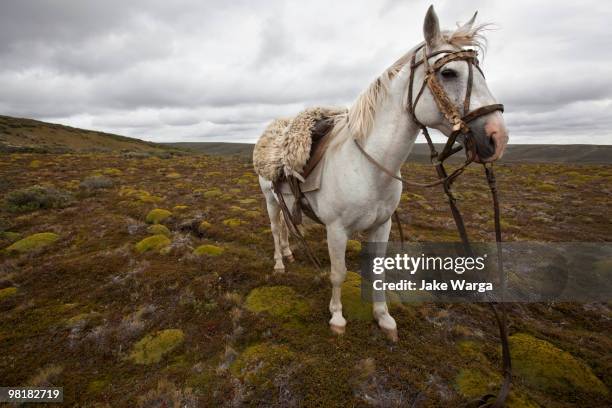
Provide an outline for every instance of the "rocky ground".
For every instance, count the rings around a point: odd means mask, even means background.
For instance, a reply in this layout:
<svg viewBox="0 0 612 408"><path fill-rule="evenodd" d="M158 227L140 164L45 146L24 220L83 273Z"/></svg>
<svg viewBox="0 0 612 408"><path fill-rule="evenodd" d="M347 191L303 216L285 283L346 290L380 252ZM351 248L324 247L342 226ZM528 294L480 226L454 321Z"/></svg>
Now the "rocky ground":
<svg viewBox="0 0 612 408"><path fill-rule="evenodd" d="M400 342L391 345L373 323L368 305L360 302L358 274L350 273L342 294L349 328L343 337L332 336L327 326L330 286L326 274L313 269L299 249L284 275L273 274L272 240L263 199L251 166L241 159L205 156L162 156L106 154L74 154L54 155L16 154L0 156L0 385L55 385L64 387L66 406L116 407L223 406L399 406L439 407L464 406L499 386L500 353L496 329L487 306L475 304L412 304L391 306L400 329ZM510 304L510 329L515 378L509 407L606 407L612 405L611 312L608 304ZM497 166L506 241L611 241L610 205L612 173L611 166L513 164ZM422 241L458 240L443 194L438 189L416 190L404 193L400 212L410 239ZM490 240L492 227L488 192L480 168L472 168L457 184L458 194L473 240ZM308 224L307 238L320 258L327 259L324 229ZM407 165L402 174L421 181L433 176L430 165ZM350 270L357 271L360 236L355 236L348 254Z"/></svg>

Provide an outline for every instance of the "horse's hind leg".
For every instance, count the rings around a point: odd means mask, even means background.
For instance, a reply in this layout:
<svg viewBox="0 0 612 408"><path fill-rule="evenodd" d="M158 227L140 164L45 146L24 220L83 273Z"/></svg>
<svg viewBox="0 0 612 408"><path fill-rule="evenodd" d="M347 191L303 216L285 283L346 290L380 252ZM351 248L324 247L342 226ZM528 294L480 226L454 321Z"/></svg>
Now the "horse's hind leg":
<svg viewBox="0 0 612 408"><path fill-rule="evenodd" d="M289 262L294 262L294 258L289 244L289 231L288 227L284 218L281 213L280 220L280 241L282 256Z"/></svg>
<svg viewBox="0 0 612 408"><path fill-rule="evenodd" d="M280 207L274 195L270 182L261 178L260 179L260 185L265 197L267 210L270 220L272 233L274 241L274 257L275 263L274 268L274 272L281 273L285 271L283 260L281 238L284 221L283 221Z"/></svg>
<svg viewBox="0 0 612 408"><path fill-rule="evenodd" d="M391 341L398 341L397 326L395 320L389 313L385 293L384 291L373 291L373 315L379 326ZM368 231L368 242L374 242L381 243L379 248L376 248L377 256L385 256L386 250L386 244L388 240L391 227L391 219L388 219L385 223L373 228ZM384 280L384 274L379 277Z"/></svg>
<svg viewBox="0 0 612 408"><path fill-rule="evenodd" d="M348 236L345 230L341 227L330 225L327 228L327 237L331 266L330 278L332 285L332 296L330 302L329 309L332 316L329 322L331 330L337 334L343 334L345 331L346 321L342 314L341 291L341 286L346 277L345 255Z"/></svg>

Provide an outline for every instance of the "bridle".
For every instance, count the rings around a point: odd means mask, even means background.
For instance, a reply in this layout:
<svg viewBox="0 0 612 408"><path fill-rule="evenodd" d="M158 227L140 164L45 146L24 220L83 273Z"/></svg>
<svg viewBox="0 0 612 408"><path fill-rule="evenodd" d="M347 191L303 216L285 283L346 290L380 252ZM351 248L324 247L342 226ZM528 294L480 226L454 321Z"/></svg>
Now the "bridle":
<svg viewBox="0 0 612 408"><path fill-rule="evenodd" d="M443 50L427 53L427 46L424 44L415 50L411 58L407 108L413 120L421 129L430 149L430 159L437 172L438 181L423 184L403 179L384 167L365 150L358 140L354 139L355 144L368 160L389 176L411 186L426 187L441 185L448 198L451 211L467 256L474 256L468 237L464 222L451 189L452 183L476 157L476 148L469 125L473 120L496 111L504 112L503 104L484 105L470 112L470 106L473 83L474 67L485 77L479 65L476 50ZM503 381L497 396L485 395L477 401L480 405L498 408L503 407L510 391L511 377L511 360L509 347L506 310L502 299L502 304L490 303L499 331L502 348L503 374ZM416 116L416 107L427 86L438 108L453 129L440 154L436 149L426 127ZM468 76L465 96L462 106L463 116L451 100L438 80L436 75L444 66L453 61L465 61L468 66ZM502 289L506 285L502 259L500 211L495 175L491 164L483 164L493 203L497 252L497 266L500 273ZM453 155L464 148L466 149L466 161L449 175L445 169L444 162ZM414 98L415 70L422 65L426 70L423 82ZM393 215L399 230L400 239L403 245L404 236L399 216L396 210ZM445 55L430 65L429 59L440 54ZM454 146L459 135L463 135L463 145ZM416 54L423 49L423 58L417 62ZM501 315L497 310L496 305L501 307ZM489 402L493 397L495 401Z"/></svg>
<svg viewBox="0 0 612 408"><path fill-rule="evenodd" d="M437 156L437 160L443 161L459 150L453 151L453 146L459 134L465 135L466 151L471 162L474 158L474 145L470 138L470 132L469 123L478 118L496 111L504 112L504 107L501 103L482 106L470 112L470 106L473 83L473 70L474 66L484 78L484 75L477 60L477 50L441 50L427 54L425 44L414 52L411 58L407 105L407 109L415 123L424 131L429 142L430 138L427 132L427 127L419 121L416 115L416 107L427 85L440 111L452 126L452 132L449 136L441 154ZM463 116L450 99L436 77L436 73L442 69L445 65L454 61L466 61L468 68L468 75L465 96L463 103ZM415 98L413 100L414 79L416 69L421 65L425 67L426 73L422 84ZM446 54L431 65L429 59L440 54ZM423 58L417 62L416 55L423 48Z"/></svg>

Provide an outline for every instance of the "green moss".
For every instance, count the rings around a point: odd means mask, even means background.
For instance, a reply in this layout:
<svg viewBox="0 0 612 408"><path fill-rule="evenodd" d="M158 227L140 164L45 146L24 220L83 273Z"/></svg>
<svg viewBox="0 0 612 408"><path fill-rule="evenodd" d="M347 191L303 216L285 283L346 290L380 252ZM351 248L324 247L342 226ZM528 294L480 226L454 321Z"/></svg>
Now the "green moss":
<svg viewBox="0 0 612 408"><path fill-rule="evenodd" d="M146 222L149 223L154 224L158 224L172 215L173 214L169 211L164 209L158 209L160 208L152 210L147 214L146 218Z"/></svg>
<svg viewBox="0 0 612 408"><path fill-rule="evenodd" d="M364 302L361 297L361 278L359 274L349 271L345 281L342 286L342 302L344 315L350 319L362 320L367 321L372 319L372 304L368 302Z"/></svg>
<svg viewBox="0 0 612 408"><path fill-rule="evenodd" d="M181 178L181 174L176 172L172 172L166 175L166 177L170 179L176 179Z"/></svg>
<svg viewBox="0 0 612 408"><path fill-rule="evenodd" d="M15 232L5 231L4 232L0 232L0 239L2 239L11 242L11 243L16 241L20 239L21 238L21 234Z"/></svg>
<svg viewBox="0 0 612 408"><path fill-rule="evenodd" d="M347 245L347 249L348 251L357 253L361 252L362 246L360 242L356 240L348 240Z"/></svg>
<svg viewBox="0 0 612 408"><path fill-rule="evenodd" d="M257 200L252 198L246 198L248 199L243 199L239 200L239 203L243 205L253 204L257 202Z"/></svg>
<svg viewBox="0 0 612 408"><path fill-rule="evenodd" d="M142 240L136 244L135 248L137 252L141 253L149 251L157 251L161 250L167 246L171 243L170 239L165 235L161 234L157 234L146 238Z"/></svg>
<svg viewBox="0 0 612 408"><path fill-rule="evenodd" d="M198 229L201 233L203 233L212 227L212 224L209 222L204 220L199 224Z"/></svg>
<svg viewBox="0 0 612 408"><path fill-rule="evenodd" d="M248 210L244 212L243 215L249 218L254 219L260 218L262 215L263 214L259 211L255 210Z"/></svg>
<svg viewBox="0 0 612 408"><path fill-rule="evenodd" d="M173 207L173 211L180 212L182 212L188 209L190 207L186 205L177 205Z"/></svg>
<svg viewBox="0 0 612 408"><path fill-rule="evenodd" d="M482 346L473 341L465 340L459 342L457 346L460 355L465 358L470 360L477 361L481 363L486 363L487 359L482 352Z"/></svg>
<svg viewBox="0 0 612 408"><path fill-rule="evenodd" d="M555 185L548 183L540 183L537 185L537 189L540 191L547 192L553 192L557 191L557 187Z"/></svg>
<svg viewBox="0 0 612 408"><path fill-rule="evenodd" d="M94 380L89 383L87 387L87 392L95 395L100 393L106 388L109 383L109 381L105 380Z"/></svg>
<svg viewBox="0 0 612 408"><path fill-rule="evenodd" d="M250 311L256 313L266 312L273 316L284 318L288 318L303 317L309 314L310 309L307 303L299 298L294 289L286 286L270 286L266 287L261 287L253 289L246 298L245 307Z"/></svg>
<svg viewBox="0 0 612 408"><path fill-rule="evenodd" d="M510 336L510 346L515 374L521 377L532 386L545 390L554 391L561 391L569 389L580 390L587 393L608 394L607 388L593 373L585 363L566 352L543 340L538 339L527 334L520 333Z"/></svg>
<svg viewBox="0 0 612 408"><path fill-rule="evenodd" d="M17 288L15 287L6 287L8 288L0 289L0 301L5 299L6 298L13 296L17 293Z"/></svg>
<svg viewBox="0 0 612 408"><path fill-rule="evenodd" d="M9 252L16 252L23 253L31 251L40 249L49 245L53 243L59 239L58 235L54 233L47 232L45 233L39 233L31 235L16 242L5 249Z"/></svg>
<svg viewBox="0 0 612 408"><path fill-rule="evenodd" d="M219 247L214 245L206 244L207 245L202 245L196 248L193 252L194 255L199 255L197 256L203 255L216 256L220 255L225 251L224 248Z"/></svg>
<svg viewBox="0 0 612 408"><path fill-rule="evenodd" d="M401 200L404 201L425 201L425 197L421 195L413 193L403 193L401 196Z"/></svg>
<svg viewBox="0 0 612 408"><path fill-rule="evenodd" d="M235 227L239 226L245 222L237 218L230 218L223 221L223 224L229 227Z"/></svg>
<svg viewBox="0 0 612 408"><path fill-rule="evenodd" d="M124 197L126 196L135 198L142 202L147 203L155 203L159 202L163 200L163 198L158 196L152 195L146 190L136 189L129 187L124 186L120 189L119 194L120 196Z"/></svg>
<svg viewBox="0 0 612 408"><path fill-rule="evenodd" d="M97 315L97 313L80 313L76 315L69 318L65 321L66 326L70 328L80 325L84 323L92 317L98 316Z"/></svg>
<svg viewBox="0 0 612 408"><path fill-rule="evenodd" d="M102 172L103 174L113 176L119 176L123 174L124 173L120 170L116 168L105 168Z"/></svg>
<svg viewBox="0 0 612 408"><path fill-rule="evenodd" d="M210 198L217 197L222 195L222 191L218 188L213 188L215 189L211 189L204 192L203 195L206 198Z"/></svg>
<svg viewBox="0 0 612 408"><path fill-rule="evenodd" d="M486 370L472 369L461 369L455 380L455 387L461 395L469 399L474 399L482 397L488 394L494 395L498 392L501 382L501 375ZM526 397L514 391L511 391L506 402L507 408L536 408L539 406L533 403Z"/></svg>
<svg viewBox="0 0 612 408"><path fill-rule="evenodd" d="M148 233L152 234L157 235L161 234L166 236L169 237L171 236L171 231L165 226L161 224L153 224L147 228Z"/></svg>
<svg viewBox="0 0 612 408"><path fill-rule="evenodd" d="M461 394L469 398L474 398L482 396L489 393L494 393L499 383L499 376L491 373L486 373L477 369L461 369L455 380L456 387Z"/></svg>
<svg viewBox="0 0 612 408"><path fill-rule="evenodd" d="M249 347L244 350L233 363L230 367L230 371L234 376L239 378L249 385L255 385L263 387L271 386L277 374L296 357L285 345L277 345L269 343L261 343Z"/></svg>
<svg viewBox="0 0 612 408"><path fill-rule="evenodd" d="M129 356L130 360L138 364L150 364L159 362L162 358L184 342L184 334L182 330L178 329L166 329L146 336L135 344Z"/></svg>

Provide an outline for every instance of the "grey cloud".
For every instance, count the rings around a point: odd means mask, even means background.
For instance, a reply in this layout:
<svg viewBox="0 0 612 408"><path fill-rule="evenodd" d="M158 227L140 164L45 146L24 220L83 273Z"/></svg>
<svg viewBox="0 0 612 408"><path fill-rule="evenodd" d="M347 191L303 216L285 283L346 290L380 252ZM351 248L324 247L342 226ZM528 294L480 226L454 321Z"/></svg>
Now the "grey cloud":
<svg viewBox="0 0 612 408"><path fill-rule="evenodd" d="M422 39L421 23L429 1L407 2L388 0L380 5L365 0L346 2L283 2L152 0L90 2L63 0L22 0L4 3L0 20L0 113L44 119L160 141L193 140L254 141L272 117L292 115L305 106L317 104L349 105L370 82L396 59ZM611 143L608 135L612 86L609 21L612 17L612 4L594 1L571 4L548 1L534 3L526 0L495 2L481 0L445 2L436 6L443 27L452 28L457 21L465 21L477 9L483 21L493 21L500 28L489 33L489 48L484 64L491 90L506 107L506 119L513 141L577 141Z"/></svg>

